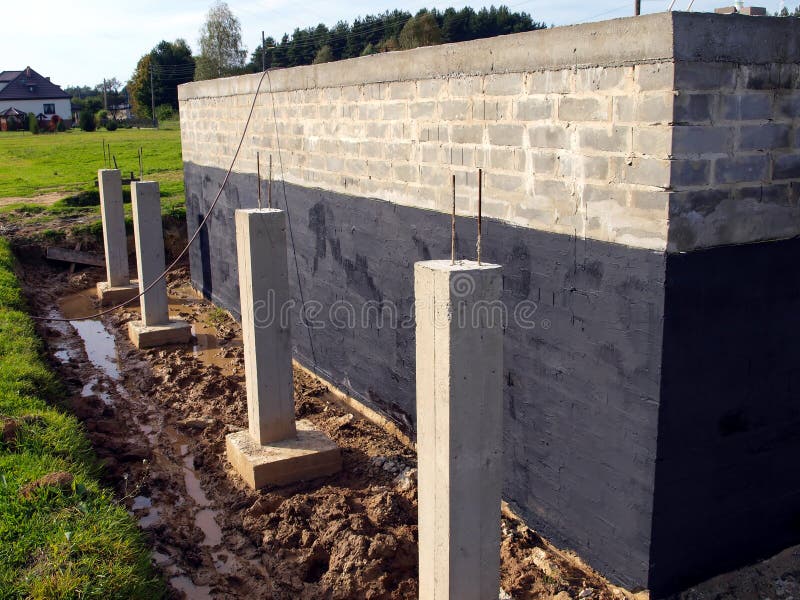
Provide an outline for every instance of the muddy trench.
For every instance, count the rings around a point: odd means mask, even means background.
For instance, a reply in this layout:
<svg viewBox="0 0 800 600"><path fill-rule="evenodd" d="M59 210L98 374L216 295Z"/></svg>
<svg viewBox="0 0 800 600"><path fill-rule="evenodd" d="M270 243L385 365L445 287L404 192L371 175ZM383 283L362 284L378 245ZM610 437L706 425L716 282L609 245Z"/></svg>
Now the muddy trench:
<svg viewBox="0 0 800 600"><path fill-rule="evenodd" d="M302 370L295 370L296 415L313 421L342 447L343 471L335 476L256 492L247 488L226 463L224 435L247 427L243 355L240 327L225 313L197 295L189 284L188 269L182 266L167 278L171 313L193 324L192 344L140 351L127 341L126 322L138 318L138 307L122 309L100 319L64 323L46 322L38 325L52 364L67 385L66 408L82 421L104 469L104 480L138 522L152 546L152 559L168 582L173 598L271 598L280 599L355 598L417 598L416 456L414 451L374 424L347 410L323 384ZM573 556L556 549L506 511L503 517L503 567L501 598L631 598L631 593L611 585ZM98 309L93 287L105 274L95 267L70 273L64 266L45 262L35 253L22 253L19 274L34 314L75 319L96 313Z"/></svg>

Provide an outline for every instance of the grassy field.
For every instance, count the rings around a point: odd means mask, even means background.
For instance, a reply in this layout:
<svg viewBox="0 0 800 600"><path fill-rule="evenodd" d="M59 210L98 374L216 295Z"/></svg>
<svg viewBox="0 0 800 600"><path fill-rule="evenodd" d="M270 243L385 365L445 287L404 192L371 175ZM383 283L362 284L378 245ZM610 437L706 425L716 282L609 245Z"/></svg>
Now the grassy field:
<svg viewBox="0 0 800 600"><path fill-rule="evenodd" d="M31 198L45 194L62 193L66 196L80 191L93 189L98 169L104 168L103 143L110 144L110 150L123 174L139 173L138 148L143 148L145 177L162 183L162 195L168 198L183 197L182 165L179 129L171 127L160 129L139 129L87 132L75 130L63 133L32 135L28 133L0 132L0 198Z"/></svg>
<svg viewBox="0 0 800 600"><path fill-rule="evenodd" d="M164 584L155 577L147 550L136 524L123 507L115 503L112 494L97 483L97 469L90 447L76 420L53 407L61 392L59 384L41 358L41 344L27 315L23 298L13 270L13 257L6 241L0 238L0 422L4 426L0 442L0 599L24 598L137 599L164 597ZM24 494L24 486L53 473L68 473L71 477L62 475L59 485L44 485Z"/></svg>

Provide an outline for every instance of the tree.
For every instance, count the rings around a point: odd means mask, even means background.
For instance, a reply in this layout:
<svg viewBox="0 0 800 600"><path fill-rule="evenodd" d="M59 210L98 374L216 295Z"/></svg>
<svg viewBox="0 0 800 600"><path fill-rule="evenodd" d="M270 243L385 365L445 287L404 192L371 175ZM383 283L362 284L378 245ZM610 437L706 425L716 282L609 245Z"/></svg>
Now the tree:
<svg viewBox="0 0 800 600"><path fill-rule="evenodd" d="M177 85L194 80L195 60L186 41L180 38L172 42L162 41L147 54L140 59L132 76L127 85L128 96L134 113L139 117L152 118L152 99L156 105L169 104L174 110L178 110ZM151 70L152 72L153 94L151 98Z"/></svg>
<svg viewBox="0 0 800 600"><path fill-rule="evenodd" d="M399 40L400 46L404 49L408 49L438 44L441 43L441 31L434 15L429 12L424 12L407 21L399 36Z"/></svg>
<svg viewBox="0 0 800 600"><path fill-rule="evenodd" d="M329 62L333 61L334 59L330 45L325 45L317 52L316 56L313 61L313 64L317 64Z"/></svg>
<svg viewBox="0 0 800 600"><path fill-rule="evenodd" d="M209 10L206 21L201 30L200 45L201 52L197 59L195 75L195 80L201 80L222 77L243 72L247 53L242 44L240 22L233 14L225 2L217 1Z"/></svg>

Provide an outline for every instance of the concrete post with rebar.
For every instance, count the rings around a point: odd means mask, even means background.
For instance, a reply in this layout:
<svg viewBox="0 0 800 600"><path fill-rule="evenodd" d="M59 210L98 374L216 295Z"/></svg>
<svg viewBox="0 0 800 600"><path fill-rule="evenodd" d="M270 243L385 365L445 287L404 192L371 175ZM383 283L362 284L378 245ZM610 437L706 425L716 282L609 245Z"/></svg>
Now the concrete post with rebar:
<svg viewBox="0 0 800 600"><path fill-rule="evenodd" d="M107 279L97 284L97 294L102 306L119 304L130 300L138 294L138 282L130 280L130 275L123 203L121 172L117 169L100 169L98 173L98 179Z"/></svg>
<svg viewBox="0 0 800 600"><path fill-rule="evenodd" d="M165 255L161 211L159 184L152 181L132 182L132 206L139 284L141 320L128 322L128 331L130 339L137 347L142 348L171 344L187 343L191 337L191 327L187 322L176 319L170 319L167 293L166 280L163 276L165 268Z"/></svg>
<svg viewBox="0 0 800 600"><path fill-rule="evenodd" d="M502 346L504 319L500 297L502 286L502 271L499 265L466 261L435 260L415 263L417 424L420 599L425 600L481 600L497 597L499 588L501 495L502 479L503 350Z"/></svg>
<svg viewBox="0 0 800 600"><path fill-rule="evenodd" d="M286 239L286 216L284 210L268 209L236 209L235 219L241 307L241 319L244 350L249 429L229 434L226 439L227 457L234 468L251 487L259 488L269 484L277 485L334 474L341 469L341 455L337 445L305 419L295 422L293 386L291 331L286 308L290 300Z"/></svg>

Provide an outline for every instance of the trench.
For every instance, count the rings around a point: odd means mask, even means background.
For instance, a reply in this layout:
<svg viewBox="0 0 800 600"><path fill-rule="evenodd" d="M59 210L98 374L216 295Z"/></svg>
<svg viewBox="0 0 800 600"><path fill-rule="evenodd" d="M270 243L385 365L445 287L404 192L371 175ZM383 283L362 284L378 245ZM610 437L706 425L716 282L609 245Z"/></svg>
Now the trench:
<svg viewBox="0 0 800 600"><path fill-rule="evenodd" d="M114 335L105 322L99 319L77 320L98 312L93 287L59 298L57 308L51 310L49 316L70 319L69 323L57 322L52 326L62 334L52 346L52 355L62 363L81 360L81 349L91 365L89 380L81 388L81 397L98 396L105 405L118 408L121 402L128 404L135 429L128 437L146 439L153 452L146 469L155 472L180 472L183 487L166 494L155 488L149 493L130 492L123 497L129 511L144 531L151 531L177 516L180 520L189 521L200 534L200 546L218 575L225 576L249 567L257 569L266 579L266 574L259 561L240 558L224 546L219 510L204 491L195 463L195 455L191 450L192 440L172 425L166 424L156 407L147 405L139 395L129 393L124 384L120 366L121 361ZM153 551L153 560L161 568L172 587L192 599L204 600L214 598L211 586L195 583L190 573L183 569L176 558L182 556L182 549L163 543L159 549ZM232 372L230 363L220 351L222 345L211 327L198 323L193 325L192 355L204 364L218 367L224 375ZM191 292L188 286L169 298L170 313L188 316L192 308ZM73 342L68 328L73 329L81 343L80 349ZM235 339L223 345L230 347L241 346L241 339ZM165 445L171 452L159 450ZM138 308L132 308L131 313L138 313Z"/></svg>

